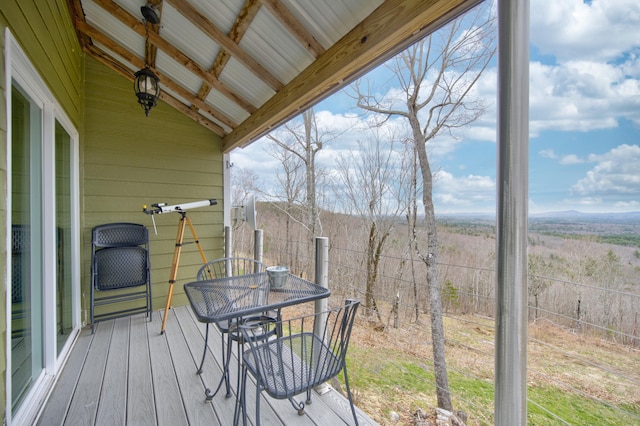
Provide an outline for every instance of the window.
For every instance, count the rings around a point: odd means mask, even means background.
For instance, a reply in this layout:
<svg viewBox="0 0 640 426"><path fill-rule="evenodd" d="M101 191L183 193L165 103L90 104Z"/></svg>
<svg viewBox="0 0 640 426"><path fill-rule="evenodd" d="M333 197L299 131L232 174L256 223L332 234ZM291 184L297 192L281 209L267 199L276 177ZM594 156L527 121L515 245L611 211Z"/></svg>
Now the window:
<svg viewBox="0 0 640 426"><path fill-rule="evenodd" d="M7 203L8 225L8 280L11 284L7 313L7 372L10 376L7 392L9 399L7 406L8 417L16 423L25 422L35 414L37 401L48 392L80 326L79 285L78 162L78 134L11 34L7 31L5 39L7 47L6 56L9 93L8 116L7 161L8 183Z"/></svg>

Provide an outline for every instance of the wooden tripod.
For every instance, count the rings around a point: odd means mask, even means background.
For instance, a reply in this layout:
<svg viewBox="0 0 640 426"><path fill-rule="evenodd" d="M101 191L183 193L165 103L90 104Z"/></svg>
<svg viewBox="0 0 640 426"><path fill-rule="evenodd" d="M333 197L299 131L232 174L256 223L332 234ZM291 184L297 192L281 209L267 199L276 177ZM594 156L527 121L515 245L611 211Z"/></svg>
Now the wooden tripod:
<svg viewBox="0 0 640 426"><path fill-rule="evenodd" d="M204 252L201 246L192 223L185 211L180 212L181 216L179 223L171 271L169 281L169 288L160 334L164 333L169 310L171 305L174 287L176 281L181 252L183 244L185 229L185 225L188 223L191 233L200 253L204 264L206 264L207 260Z"/></svg>

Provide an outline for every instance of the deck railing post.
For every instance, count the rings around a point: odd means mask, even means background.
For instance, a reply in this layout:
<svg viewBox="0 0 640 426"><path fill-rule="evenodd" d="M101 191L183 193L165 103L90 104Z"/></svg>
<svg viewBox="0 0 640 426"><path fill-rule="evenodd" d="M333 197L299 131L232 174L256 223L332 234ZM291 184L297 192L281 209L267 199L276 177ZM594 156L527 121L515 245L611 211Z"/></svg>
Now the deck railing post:
<svg viewBox="0 0 640 426"><path fill-rule="evenodd" d="M261 262L263 261L263 230L261 229L255 229L254 232L254 260Z"/></svg>
<svg viewBox="0 0 640 426"><path fill-rule="evenodd" d="M328 268L329 264L328 255L328 250L329 246L327 237L315 237L315 283L325 288L328 288ZM326 298L315 301L315 313L318 314L327 310L328 306L328 299ZM318 316L314 325L314 334L320 334L324 328L323 326L326 321L326 314L325 317ZM323 383L315 387L315 390L321 395L331 390L327 383Z"/></svg>
<svg viewBox="0 0 640 426"><path fill-rule="evenodd" d="M224 229L224 256L222 257L233 257L232 248L232 230L231 226L225 226Z"/></svg>

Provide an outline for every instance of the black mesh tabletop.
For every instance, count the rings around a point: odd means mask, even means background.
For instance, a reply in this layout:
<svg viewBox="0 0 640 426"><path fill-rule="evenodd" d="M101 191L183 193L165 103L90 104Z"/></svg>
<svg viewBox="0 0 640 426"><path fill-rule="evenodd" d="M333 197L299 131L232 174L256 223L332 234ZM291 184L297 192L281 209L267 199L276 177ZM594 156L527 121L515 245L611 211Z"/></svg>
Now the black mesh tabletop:
<svg viewBox="0 0 640 426"><path fill-rule="evenodd" d="M323 287L288 273L284 286L277 288L270 288L268 273L258 273L211 280L199 281L187 283L184 288L191 305L199 321L206 323L218 322L271 310L276 310L284 307L325 298L330 295L330 291Z"/></svg>

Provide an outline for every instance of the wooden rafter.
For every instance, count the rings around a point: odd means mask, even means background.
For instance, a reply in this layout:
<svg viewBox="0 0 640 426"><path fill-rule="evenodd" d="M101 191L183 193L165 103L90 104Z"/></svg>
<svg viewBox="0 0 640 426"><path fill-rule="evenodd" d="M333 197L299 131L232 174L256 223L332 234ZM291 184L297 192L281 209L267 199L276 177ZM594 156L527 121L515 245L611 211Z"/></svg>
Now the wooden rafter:
<svg viewBox="0 0 640 426"><path fill-rule="evenodd" d="M121 57L131 64L136 70L145 66L144 60L140 58L85 22L76 22L76 27L81 33L86 35ZM151 68L161 80L162 84L170 90L194 104L230 128L234 128L238 124L233 121L221 113L198 99L186 90L156 69L152 67ZM112 58L109 66L133 81L133 74L127 66ZM106 55L103 50L88 49L86 52L92 55L97 52L100 52L100 57L95 58L104 63L104 56ZM225 133L222 127L218 126L220 132ZM122 70L128 71L123 74Z"/></svg>
<svg viewBox="0 0 640 426"><path fill-rule="evenodd" d="M228 152L236 148L247 145L339 89L360 75L385 61L419 39L424 37L455 17L478 4L483 0L386 0L384 3L310 65L229 134L223 138L223 151Z"/></svg>
<svg viewBox="0 0 640 426"><path fill-rule="evenodd" d="M262 2L268 9L291 34L316 58L324 53L325 49L305 28L279 0L261 0Z"/></svg>
<svg viewBox="0 0 640 426"><path fill-rule="evenodd" d="M185 0L164 0L169 2L174 7L193 24L211 38L230 54L257 76L261 79L276 92L282 89L284 85L265 68L247 53L243 50L237 44L214 25Z"/></svg>
<svg viewBox="0 0 640 426"><path fill-rule="evenodd" d="M256 108L248 100L244 99L221 82L210 73L170 43L155 33L149 32L148 41L156 46L178 62L182 64L193 73L207 82L223 95L231 100L249 113L255 112ZM147 35L144 25L141 20L131 14L112 0L93 0L98 4L115 17L134 31L143 37L147 37Z"/></svg>
<svg viewBox="0 0 640 426"><path fill-rule="evenodd" d="M232 41L238 44L246 32L261 6L258 0L247 0L244 5L228 35ZM231 56L225 49L221 48L218 53L209 71L213 75L217 78L219 78L224 68L228 62ZM197 95L197 99L204 100L209 94L212 87L205 81L201 87ZM197 108L194 104L191 109Z"/></svg>
<svg viewBox="0 0 640 426"><path fill-rule="evenodd" d="M145 47L145 63L155 68L156 62L157 47L151 43L146 40ZM160 18L162 17L162 0L147 0L156 10ZM147 22L147 30L155 34L159 34L160 24L154 24Z"/></svg>

